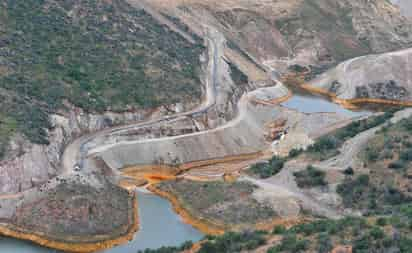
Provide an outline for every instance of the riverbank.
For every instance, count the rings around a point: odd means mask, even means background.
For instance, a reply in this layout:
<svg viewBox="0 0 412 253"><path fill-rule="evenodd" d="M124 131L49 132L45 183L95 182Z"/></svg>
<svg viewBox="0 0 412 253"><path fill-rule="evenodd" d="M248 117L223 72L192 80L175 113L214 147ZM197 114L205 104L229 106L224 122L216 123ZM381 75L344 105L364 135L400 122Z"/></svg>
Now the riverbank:
<svg viewBox="0 0 412 253"><path fill-rule="evenodd" d="M186 223L191 225L203 233L213 235L219 235L224 234L227 229L223 224L217 224L213 222L203 218L194 217L190 212L183 207L176 196L168 192L161 190L154 185L150 185L147 189L155 194L166 199L171 203L174 210L183 220Z"/></svg>

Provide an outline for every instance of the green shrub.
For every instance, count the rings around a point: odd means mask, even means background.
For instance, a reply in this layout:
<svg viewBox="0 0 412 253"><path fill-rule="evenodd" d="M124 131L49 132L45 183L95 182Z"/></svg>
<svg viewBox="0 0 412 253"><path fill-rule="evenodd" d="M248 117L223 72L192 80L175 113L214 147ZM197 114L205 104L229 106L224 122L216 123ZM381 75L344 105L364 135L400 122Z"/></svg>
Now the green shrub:
<svg viewBox="0 0 412 253"><path fill-rule="evenodd" d="M384 226L388 224L386 223L388 223L386 218L381 217L377 219L376 224L379 226Z"/></svg>
<svg viewBox="0 0 412 253"><path fill-rule="evenodd" d="M181 252L185 250L191 249L193 245L193 242L189 241L185 242L180 246L178 247L162 247L158 249L151 249L139 250L138 253L177 253Z"/></svg>
<svg viewBox="0 0 412 253"><path fill-rule="evenodd" d="M388 168L398 170L398 169L402 169L405 168L406 165L404 161L403 160L399 160L397 161L396 161L389 163Z"/></svg>
<svg viewBox="0 0 412 253"><path fill-rule="evenodd" d="M281 171L284 165L285 161L285 159L275 156L274 156L267 162L263 162L252 165L249 170L252 173L259 176L261 178L268 178L274 175L275 175Z"/></svg>
<svg viewBox="0 0 412 253"><path fill-rule="evenodd" d="M276 226L275 226L272 232L274 234L284 234L282 233L286 232L286 228L284 226L280 225Z"/></svg>
<svg viewBox="0 0 412 253"><path fill-rule="evenodd" d="M297 183L300 188L306 188L320 186L324 186L328 184L325 180L325 172L321 171L310 165L304 171L296 172L294 173Z"/></svg>
<svg viewBox="0 0 412 253"><path fill-rule="evenodd" d="M368 162L373 162L377 161L379 157L380 151L378 150L374 147L369 147L369 146L365 149L365 153L366 159Z"/></svg>
<svg viewBox="0 0 412 253"><path fill-rule="evenodd" d="M412 161L412 149L408 149L406 150L401 152L400 154L400 158L401 160L409 162Z"/></svg>
<svg viewBox="0 0 412 253"><path fill-rule="evenodd" d="M338 185L337 189L337 193L342 197L343 203L345 207L353 207L357 205L359 201L365 201L366 196L363 195L367 194L367 192L369 184L369 176L367 175L360 175L355 179L347 178L342 184Z"/></svg>
<svg viewBox="0 0 412 253"><path fill-rule="evenodd" d="M283 238L280 245L275 248L276 250L280 251L295 252L293 253L301 252L305 251L308 247L310 243L308 240L302 239L298 239L296 235L297 234L289 233L291 234L286 234Z"/></svg>
<svg viewBox="0 0 412 253"><path fill-rule="evenodd" d="M333 136L325 136L320 138L315 142L315 143L309 146L307 150L310 152L317 153L323 153L337 148L339 144L339 142L337 138Z"/></svg>
<svg viewBox="0 0 412 253"><path fill-rule="evenodd" d="M318 252L321 253L328 253L332 251L333 247L330 235L327 233L326 233L322 232L324 233L319 233L317 240L318 240Z"/></svg>
<svg viewBox="0 0 412 253"><path fill-rule="evenodd" d="M346 168L343 172L345 175L350 176L354 175L354 171L352 167L347 167L349 168Z"/></svg>
<svg viewBox="0 0 412 253"><path fill-rule="evenodd" d="M217 252L226 253L234 253L244 251L249 251L255 249L261 245L265 244L266 240L265 237L265 233L261 231L257 231L253 232L246 231L241 233L229 232L224 234L224 235L216 237L213 241L209 241L205 243L203 243L198 253L213 253Z"/></svg>
<svg viewBox="0 0 412 253"><path fill-rule="evenodd" d="M248 83L249 81L248 76L245 75L237 66L230 62L228 62L229 66L231 71L230 71L232 79L236 85L243 85Z"/></svg>
<svg viewBox="0 0 412 253"><path fill-rule="evenodd" d="M290 150L289 155L288 154L289 158L294 158L298 157L302 152L303 154L303 150L301 149L297 149L293 148L295 149Z"/></svg>
<svg viewBox="0 0 412 253"><path fill-rule="evenodd" d="M380 239L384 238L385 235L383 230L381 228L377 227L373 227L369 232L369 235L376 240L379 239Z"/></svg>

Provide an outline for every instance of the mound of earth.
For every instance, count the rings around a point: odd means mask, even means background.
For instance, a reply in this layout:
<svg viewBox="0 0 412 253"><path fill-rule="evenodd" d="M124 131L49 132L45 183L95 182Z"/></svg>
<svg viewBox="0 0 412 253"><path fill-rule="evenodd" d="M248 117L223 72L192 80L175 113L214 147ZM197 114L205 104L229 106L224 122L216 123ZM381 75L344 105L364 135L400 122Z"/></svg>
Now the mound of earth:
<svg viewBox="0 0 412 253"><path fill-rule="evenodd" d="M384 54L366 56L357 58L341 63L335 68L321 75L309 84L315 87L323 89L331 93L336 94L338 98L344 99L363 98L368 98L392 100L403 101L412 101L412 49L408 49Z"/></svg>

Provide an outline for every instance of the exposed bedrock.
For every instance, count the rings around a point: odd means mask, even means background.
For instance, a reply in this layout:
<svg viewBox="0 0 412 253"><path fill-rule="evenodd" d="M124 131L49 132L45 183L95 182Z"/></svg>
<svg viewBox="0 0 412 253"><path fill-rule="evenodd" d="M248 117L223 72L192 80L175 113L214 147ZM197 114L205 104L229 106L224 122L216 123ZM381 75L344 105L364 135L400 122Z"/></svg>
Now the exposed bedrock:
<svg viewBox="0 0 412 253"><path fill-rule="evenodd" d="M399 51L377 55L371 55L360 57L341 63L335 68L321 75L310 82L311 86L322 89L328 92L336 94L338 98L343 99L366 98L390 100L395 100L404 102L408 102L412 101L412 49L407 49Z"/></svg>
<svg viewBox="0 0 412 253"><path fill-rule="evenodd" d="M60 164L62 153L65 146L77 137L86 133L98 131L112 126L126 123L139 121L166 114L171 110L184 110L184 105L180 104L173 106L169 106L168 110L162 108L151 110L143 110L131 112L118 113L112 112L107 112L103 114L95 114L87 113L78 108L68 105L68 110L58 115L51 115L51 121L53 125L53 129L48 133L50 145L39 145L31 143L23 137L19 135L14 136L11 141L9 150L7 152L7 159L0 161L0 194L7 194L20 192L44 183L51 178L59 174L61 169ZM194 106L192 104L189 108Z"/></svg>

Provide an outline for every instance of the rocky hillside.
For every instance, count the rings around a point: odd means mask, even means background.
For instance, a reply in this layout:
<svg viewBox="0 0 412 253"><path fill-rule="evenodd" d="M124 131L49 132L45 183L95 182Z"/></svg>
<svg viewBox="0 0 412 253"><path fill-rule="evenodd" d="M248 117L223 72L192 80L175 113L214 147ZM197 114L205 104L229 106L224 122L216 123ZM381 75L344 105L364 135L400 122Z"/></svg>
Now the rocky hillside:
<svg viewBox="0 0 412 253"><path fill-rule="evenodd" d="M229 46L236 50L247 52L252 57L273 67L277 70L285 70L285 67L295 64L306 65L314 65L321 69L353 57L366 54L391 51L410 46L412 41L412 22L399 14L399 9L386 0L374 0L370 1L346 0L342 1L332 0L312 0L268 1L264 0L248 1L244 0L238 1L228 0L224 1L210 0L206 1L192 0L176 0L167 6L173 5L185 10L197 10L205 20L219 27L225 34L229 41ZM165 8L167 0L153 0L152 2L161 8Z"/></svg>
<svg viewBox="0 0 412 253"><path fill-rule="evenodd" d="M67 108L67 102L90 112L102 112L107 110L122 111L143 108L151 108L161 105L185 101L198 101L201 95L200 72L200 56L203 51L202 39L190 42L157 21L144 11L133 8L123 0L106 1L102 0L72 0L18 1L0 0L0 7L0 158L6 151L7 138L15 133L21 133L33 143L45 144L49 143L46 130L52 127L48 119L48 114Z"/></svg>
<svg viewBox="0 0 412 253"><path fill-rule="evenodd" d="M202 91L202 57L205 51L202 39L192 34L189 40L157 20L143 10L131 7L125 0L70 0L18 1L0 0L0 193L18 192L44 182L57 174L60 167L60 158L65 145L79 135L117 124L145 119L151 115L177 110L184 110L200 102ZM185 26L177 19L170 20L183 30ZM156 110L161 105L165 107Z"/></svg>

